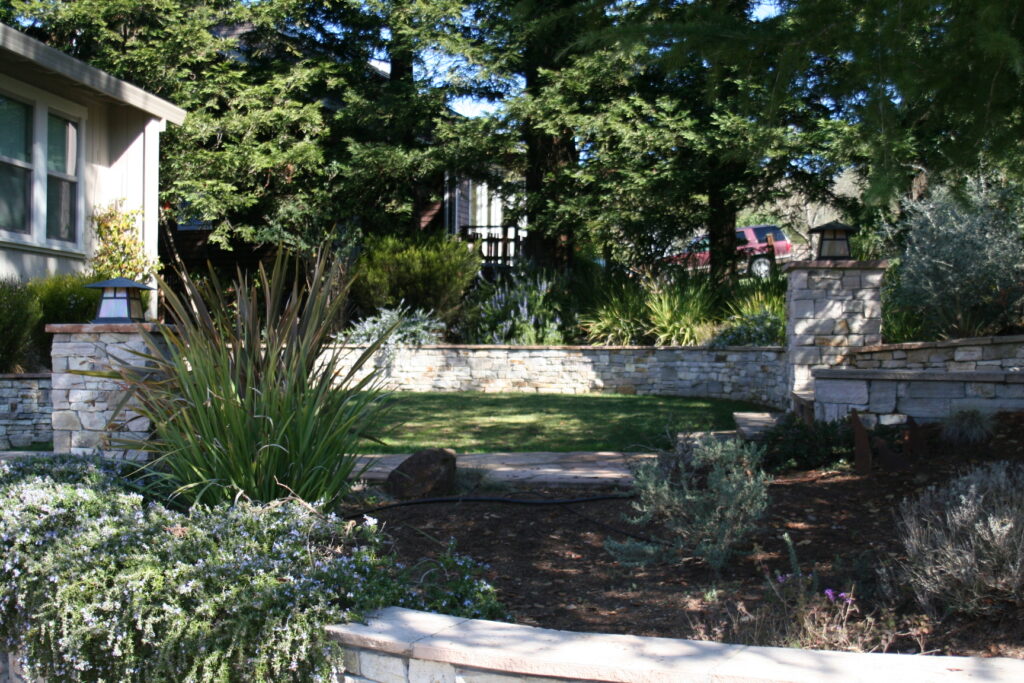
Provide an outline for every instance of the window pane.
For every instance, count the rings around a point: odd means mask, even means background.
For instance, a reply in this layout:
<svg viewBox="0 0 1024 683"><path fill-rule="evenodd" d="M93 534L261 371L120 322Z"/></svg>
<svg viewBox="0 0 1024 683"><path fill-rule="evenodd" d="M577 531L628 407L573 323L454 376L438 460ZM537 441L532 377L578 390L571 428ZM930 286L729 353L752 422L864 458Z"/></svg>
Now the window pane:
<svg viewBox="0 0 1024 683"><path fill-rule="evenodd" d="M32 127L31 122L32 109L29 105L0 96L0 155L30 164L31 156Z"/></svg>
<svg viewBox="0 0 1024 683"><path fill-rule="evenodd" d="M31 171L0 162L0 229L25 233L29 232L29 187L31 175Z"/></svg>
<svg viewBox="0 0 1024 683"><path fill-rule="evenodd" d="M47 177L47 238L72 242L76 242L77 183L52 176Z"/></svg>
<svg viewBox="0 0 1024 683"><path fill-rule="evenodd" d="M61 117L50 114L48 118L47 170L68 175L77 175L77 124Z"/></svg>

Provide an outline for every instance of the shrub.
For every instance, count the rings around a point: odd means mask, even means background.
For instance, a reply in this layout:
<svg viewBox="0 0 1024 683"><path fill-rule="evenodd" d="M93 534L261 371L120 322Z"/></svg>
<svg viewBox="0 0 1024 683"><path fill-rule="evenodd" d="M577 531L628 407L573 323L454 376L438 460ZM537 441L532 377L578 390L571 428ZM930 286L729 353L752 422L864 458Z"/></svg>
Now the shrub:
<svg viewBox="0 0 1024 683"><path fill-rule="evenodd" d="M906 555L903 571L904 579L922 606L932 614L941 611L975 615L990 615L1024 608L1024 466L1018 463L999 462L980 467L943 485L929 487L919 497L901 502L897 515L897 530Z"/></svg>
<svg viewBox="0 0 1024 683"><path fill-rule="evenodd" d="M411 311L400 305L392 309L381 309L377 315L366 318L335 337L339 342L347 344L372 344L381 343L381 352L386 364L391 365L397 346L411 346L441 343L445 330L445 324L433 317L432 313L420 310Z"/></svg>
<svg viewBox="0 0 1024 683"><path fill-rule="evenodd" d="M140 236L139 227L142 216L142 211L124 211L121 202L117 201L104 208L95 210L92 217L92 224L96 241L94 252L90 265L96 281L122 277L138 281L145 281L156 272L159 263L146 255L144 243Z"/></svg>
<svg viewBox="0 0 1024 683"><path fill-rule="evenodd" d="M359 259L352 294L354 303L364 316L383 308L394 308L403 303L413 309L431 310L446 324L454 319L466 290L477 276L480 268L480 259L465 243L452 238L436 238L415 241L392 236L367 239Z"/></svg>
<svg viewBox="0 0 1024 683"><path fill-rule="evenodd" d="M643 287L637 280L623 280L609 286L602 301L593 312L580 317L580 323L588 341L593 344L622 345L644 344L648 342L648 324L647 296Z"/></svg>
<svg viewBox="0 0 1024 683"><path fill-rule="evenodd" d="M204 291L185 273L180 273L184 293L180 295L160 282L173 330L162 329L168 348L165 354L152 336L147 340L150 352L140 363L119 368L121 377L137 395L140 405L131 408L152 421L156 431L151 441L125 441L117 445L154 453L157 460L147 468L154 482L163 482L187 503L232 500L240 493L263 503L292 492L305 500L327 505L345 496L357 472L357 443L372 435L382 416L383 397L374 388L375 372L356 382L355 375L378 348L379 341L366 349L347 372L341 372L341 352L330 337L345 300L345 276L338 264L321 255L306 269L280 255L269 274L260 266L258 287L242 274L233 286L235 305L228 305L226 290L214 275Z"/></svg>
<svg viewBox="0 0 1024 683"><path fill-rule="evenodd" d="M662 525L665 536L654 543L632 540L620 543L610 540L605 545L618 560L628 564L640 564L682 554L698 556L717 572L725 566L736 546L749 536L767 506L767 480L760 468L761 452L758 446L735 440L705 439L671 453L661 452L656 462L643 462L634 469L634 487L637 497L632 507L640 514L628 520L637 525L655 521Z"/></svg>
<svg viewBox="0 0 1024 683"><path fill-rule="evenodd" d="M24 364L30 361L32 333L38 323L40 316L38 303L27 285L14 279L0 279L0 349L0 372L12 372L20 370Z"/></svg>
<svg viewBox="0 0 1024 683"><path fill-rule="evenodd" d="M714 336L709 345L715 348L720 348L730 346L772 346L785 344L785 320L768 311L763 311L757 313L742 315L730 316L720 331Z"/></svg>
<svg viewBox="0 0 1024 683"><path fill-rule="evenodd" d="M993 423L992 416L975 409L957 411L942 422L942 436L944 440L959 445L977 445L987 442L993 434Z"/></svg>
<svg viewBox="0 0 1024 683"><path fill-rule="evenodd" d="M793 413L788 413L782 417L778 423L766 431L763 442L765 450L763 462L766 471L776 473L792 470L807 470L830 466L847 459L852 451L852 435L848 423L816 421L809 424Z"/></svg>
<svg viewBox="0 0 1024 683"><path fill-rule="evenodd" d="M6 649L23 654L30 675L53 681L333 681L337 652L324 630L327 624L344 622L379 606L398 605L471 617L502 617L500 606L472 562L448 552L433 566L404 569L383 551L380 530L371 518L358 525L317 513L295 501L263 507L242 500L233 506L195 507L187 515L143 500L113 466L88 459L45 459L0 463L0 544L6 561L0 567L0 636Z"/></svg>
<svg viewBox="0 0 1024 683"><path fill-rule="evenodd" d="M540 271L521 270L500 277L492 284L483 284L471 295L460 326L460 337L465 343L534 345L539 344L561 344L564 340L561 329L561 307L558 298L559 282L555 277Z"/></svg>
<svg viewBox="0 0 1024 683"><path fill-rule="evenodd" d="M49 365L51 340L45 329L45 324L86 323L96 316L99 302L102 292L97 289L89 289L85 286L99 279L88 274L62 274L36 279L29 282L28 286L39 303L40 319L33 329L33 347L41 363Z"/></svg>
<svg viewBox="0 0 1024 683"><path fill-rule="evenodd" d="M938 188L930 198L909 205L899 229L906 234L892 301L900 310L920 312L925 334L931 337L966 337L997 334L1020 324L1024 303L1024 241L1019 223L998 191L976 182L969 184L965 198L958 197L950 189Z"/></svg>
<svg viewBox="0 0 1024 683"><path fill-rule="evenodd" d="M649 323L648 332L657 345L680 346L693 346L707 343L715 332L715 296L709 281L702 279L691 279L681 285L675 282L650 286L646 301Z"/></svg>

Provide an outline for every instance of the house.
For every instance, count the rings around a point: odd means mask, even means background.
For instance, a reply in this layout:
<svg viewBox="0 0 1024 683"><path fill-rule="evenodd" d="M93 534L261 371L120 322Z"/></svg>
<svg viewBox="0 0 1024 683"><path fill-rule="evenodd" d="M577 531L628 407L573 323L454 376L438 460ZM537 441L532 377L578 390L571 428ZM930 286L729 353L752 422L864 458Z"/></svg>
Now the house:
<svg viewBox="0 0 1024 683"><path fill-rule="evenodd" d="M168 122L180 124L187 113L169 102L47 46L6 25L0 24L0 278L14 277L24 279L83 270L94 248L89 228L92 211L122 200L125 211L141 211L141 233L148 256L156 257L158 240L158 190L159 136Z"/></svg>
<svg viewBox="0 0 1024 683"><path fill-rule="evenodd" d="M462 178L448 177L446 181L443 199L440 206L446 232L478 245L486 267L514 265L522 256L522 245L526 235L525 218L521 218L514 224L509 218L507 200L485 182Z"/></svg>

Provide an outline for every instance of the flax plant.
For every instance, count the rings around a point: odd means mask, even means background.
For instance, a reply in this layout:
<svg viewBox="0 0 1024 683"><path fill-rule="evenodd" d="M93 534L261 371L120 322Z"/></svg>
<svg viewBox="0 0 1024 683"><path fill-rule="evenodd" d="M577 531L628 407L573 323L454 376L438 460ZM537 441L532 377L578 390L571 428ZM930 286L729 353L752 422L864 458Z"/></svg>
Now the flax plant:
<svg viewBox="0 0 1024 683"><path fill-rule="evenodd" d="M344 497L362 470L355 454L360 440L372 437L383 414L383 396L375 383L376 371L359 372L381 343L373 343L351 364L343 364L342 352L331 344L342 314L349 282L341 265L324 254L307 263L291 257L279 257L269 273L261 266L255 279L239 273L231 289L225 289L214 274L202 287L183 271L181 294L159 281L172 325L160 328L167 345L161 345L154 334L147 338L148 352L140 355L138 364L120 366L119 373L138 400L132 410L152 420L154 433L148 441L122 441L117 445L149 451L155 458L145 467L150 484L167 491L183 504L212 503L244 497L263 502L293 495L326 507Z"/></svg>

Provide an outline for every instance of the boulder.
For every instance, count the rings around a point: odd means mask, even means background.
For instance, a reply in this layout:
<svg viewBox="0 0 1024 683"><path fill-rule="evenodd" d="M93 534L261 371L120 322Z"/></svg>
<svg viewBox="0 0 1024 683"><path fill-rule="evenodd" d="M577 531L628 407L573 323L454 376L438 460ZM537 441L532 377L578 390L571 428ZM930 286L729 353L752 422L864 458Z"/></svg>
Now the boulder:
<svg viewBox="0 0 1024 683"><path fill-rule="evenodd" d="M451 449L432 448L419 451L407 458L390 472L384 485L384 490L390 495L398 499L410 499L454 495L456 486L456 467L455 452Z"/></svg>

